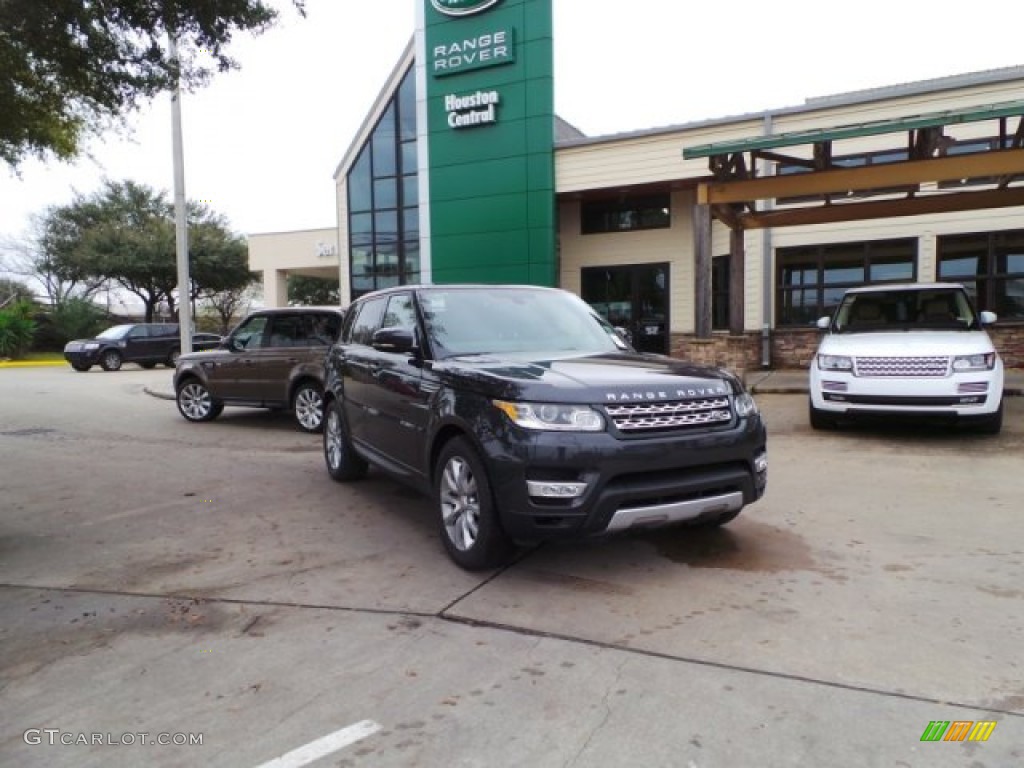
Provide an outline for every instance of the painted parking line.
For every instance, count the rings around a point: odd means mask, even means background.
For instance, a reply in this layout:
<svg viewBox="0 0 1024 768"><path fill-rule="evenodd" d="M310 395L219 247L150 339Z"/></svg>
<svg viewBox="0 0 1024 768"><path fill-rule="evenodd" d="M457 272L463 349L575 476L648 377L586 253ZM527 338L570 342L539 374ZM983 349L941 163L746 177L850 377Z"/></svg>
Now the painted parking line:
<svg viewBox="0 0 1024 768"><path fill-rule="evenodd" d="M256 768L299 768L323 757L338 751L367 737L380 730L382 725L370 720L365 720L322 737L261 765Z"/></svg>

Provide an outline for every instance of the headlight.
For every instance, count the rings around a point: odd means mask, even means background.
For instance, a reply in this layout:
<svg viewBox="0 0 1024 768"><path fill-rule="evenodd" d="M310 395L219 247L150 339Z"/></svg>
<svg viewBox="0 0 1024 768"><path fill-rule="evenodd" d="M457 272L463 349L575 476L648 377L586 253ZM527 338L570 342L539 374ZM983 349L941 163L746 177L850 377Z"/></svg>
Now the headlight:
<svg viewBox="0 0 1024 768"><path fill-rule="evenodd" d="M819 369L833 371L852 371L853 367L852 358L847 356L843 356L819 354L817 358Z"/></svg>
<svg viewBox="0 0 1024 768"><path fill-rule="evenodd" d="M990 370L994 369L996 356L995 353L958 356L953 359L953 370L960 372Z"/></svg>
<svg viewBox="0 0 1024 768"><path fill-rule="evenodd" d="M98 349L100 345L97 343L87 343L83 346L86 351L90 351Z"/></svg>
<svg viewBox="0 0 1024 768"><path fill-rule="evenodd" d="M758 409L752 396L748 393L744 392L735 397L734 405L737 416L741 417L745 417L753 415L757 413Z"/></svg>
<svg viewBox="0 0 1024 768"><path fill-rule="evenodd" d="M604 420L601 414L588 406L578 405L531 403L518 403L496 400L492 403L519 427L535 430L580 431L594 432L601 431L605 428Z"/></svg>

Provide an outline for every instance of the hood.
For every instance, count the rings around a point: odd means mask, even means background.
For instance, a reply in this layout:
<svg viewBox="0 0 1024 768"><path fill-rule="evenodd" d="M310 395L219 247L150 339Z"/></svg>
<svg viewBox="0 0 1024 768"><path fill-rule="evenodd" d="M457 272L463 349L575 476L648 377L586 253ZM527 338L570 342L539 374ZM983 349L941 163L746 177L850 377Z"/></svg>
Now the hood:
<svg viewBox="0 0 1024 768"><path fill-rule="evenodd" d="M935 331L915 330L911 332L881 332L838 334L828 334L821 342L818 353L854 356L897 357L946 356L987 353L994 351L992 342L985 331Z"/></svg>
<svg viewBox="0 0 1024 768"><path fill-rule="evenodd" d="M598 403L664 401L732 394L740 389L739 381L722 369L701 366L660 355L625 354L539 358L532 356L502 356L485 355L449 358L432 364L433 371L443 378L451 378L462 386L471 386L487 395L521 400Z"/></svg>

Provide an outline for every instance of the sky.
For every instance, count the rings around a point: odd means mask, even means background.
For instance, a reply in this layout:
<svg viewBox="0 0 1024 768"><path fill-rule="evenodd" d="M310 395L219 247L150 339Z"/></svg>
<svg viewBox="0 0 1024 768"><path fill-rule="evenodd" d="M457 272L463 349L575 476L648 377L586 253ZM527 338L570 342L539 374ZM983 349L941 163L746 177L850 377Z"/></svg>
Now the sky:
<svg viewBox="0 0 1024 768"><path fill-rule="evenodd" d="M792 0L693 3L676 0L553 0L555 45L555 113L592 137L799 105L809 98L1024 64L1019 38L1024 21L1022 0L989 0L976 6L864 0L846 3ZM286 0L270 0L282 13L277 27L259 36L239 35L229 49L241 69L217 75L208 87L182 97L186 195L224 215L239 235L327 227L336 225L333 173L415 30L416 0L307 0L304 20ZM108 134L87 143L88 155L73 164L29 159L15 173L0 164L0 241L29 237L31 216L98 190L104 179L137 181L174 196L170 98L162 96L129 118L131 136Z"/></svg>

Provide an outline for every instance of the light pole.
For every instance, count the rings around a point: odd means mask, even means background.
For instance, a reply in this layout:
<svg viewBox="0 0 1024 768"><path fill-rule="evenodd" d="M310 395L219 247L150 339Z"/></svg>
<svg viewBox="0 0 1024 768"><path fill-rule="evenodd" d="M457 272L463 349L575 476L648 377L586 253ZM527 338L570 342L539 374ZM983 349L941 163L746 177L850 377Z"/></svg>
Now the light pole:
<svg viewBox="0 0 1024 768"><path fill-rule="evenodd" d="M173 157L176 236L176 252L180 345L181 354L192 352L192 324L187 218L185 190L180 95L180 65L176 40L173 32L169 30L169 51L175 70L175 81L171 96L172 118Z"/></svg>

